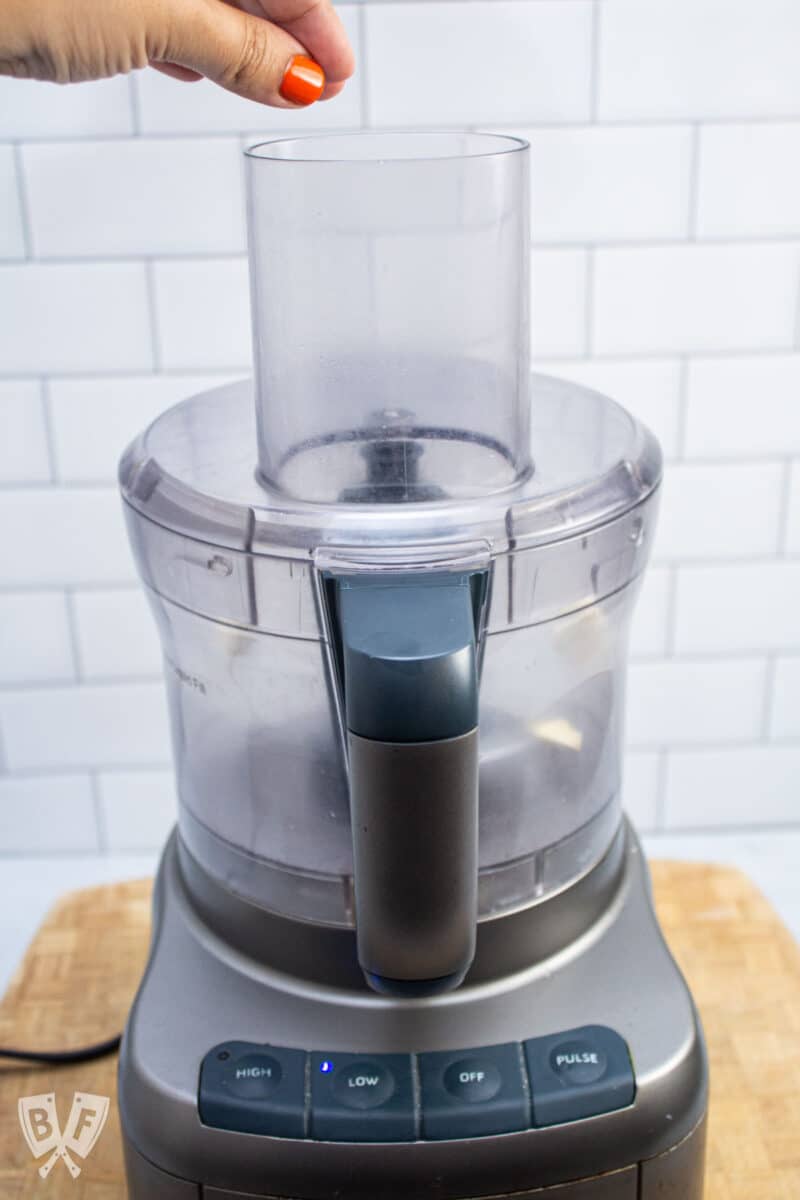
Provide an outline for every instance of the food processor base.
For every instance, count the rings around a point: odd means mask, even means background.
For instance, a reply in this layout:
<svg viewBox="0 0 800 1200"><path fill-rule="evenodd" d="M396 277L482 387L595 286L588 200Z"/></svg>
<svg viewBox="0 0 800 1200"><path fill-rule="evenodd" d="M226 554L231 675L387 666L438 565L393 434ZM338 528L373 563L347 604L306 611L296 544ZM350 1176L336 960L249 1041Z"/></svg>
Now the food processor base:
<svg viewBox="0 0 800 1200"><path fill-rule="evenodd" d="M552 1200L702 1200L708 1071L701 1030L688 990L664 942L652 908L646 864L634 834L628 829L614 895L583 935L531 967L430 998L400 1000L290 975L238 950L217 935L198 913L183 877L175 835L165 850L155 894L153 942L150 961L126 1030L120 1066L119 1092L130 1200L474 1200L495 1197Z"/></svg>

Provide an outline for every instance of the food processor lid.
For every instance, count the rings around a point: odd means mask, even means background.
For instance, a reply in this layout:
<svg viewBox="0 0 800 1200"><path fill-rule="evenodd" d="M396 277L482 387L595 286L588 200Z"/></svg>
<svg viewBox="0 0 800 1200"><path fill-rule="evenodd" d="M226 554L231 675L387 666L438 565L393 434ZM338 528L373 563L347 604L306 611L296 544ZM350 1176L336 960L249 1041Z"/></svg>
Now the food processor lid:
<svg viewBox="0 0 800 1200"><path fill-rule="evenodd" d="M142 515L161 526L206 543L261 554L301 558L323 547L394 553L413 560L415 547L448 555L455 545L479 544L493 553L562 541L619 519L646 499L660 483L662 465L659 444L647 428L607 397L575 384L539 374L532 376L531 419L532 470L513 486L480 496L430 498L378 503L353 502L344 492L334 504L301 501L262 482L256 468L256 433L252 381L245 381L198 394L163 413L128 447L120 466L120 482L125 500ZM325 471L324 454L318 468Z"/></svg>

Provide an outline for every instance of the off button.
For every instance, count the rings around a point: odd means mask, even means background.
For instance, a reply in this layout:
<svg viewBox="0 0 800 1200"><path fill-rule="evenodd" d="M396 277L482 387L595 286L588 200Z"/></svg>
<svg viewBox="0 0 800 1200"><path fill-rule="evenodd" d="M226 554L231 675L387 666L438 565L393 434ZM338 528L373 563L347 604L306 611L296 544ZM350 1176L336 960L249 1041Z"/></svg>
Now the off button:
<svg viewBox="0 0 800 1200"><path fill-rule="evenodd" d="M464 1058L450 1064L444 1072L443 1081L446 1090L454 1097L472 1104L482 1103L493 1099L502 1088L502 1077L499 1069L493 1062L480 1058Z"/></svg>
<svg viewBox="0 0 800 1200"><path fill-rule="evenodd" d="M528 1128L530 1121L529 1098L525 1084L519 1044L509 1043L470 1050L425 1053L418 1056L421 1088L423 1138L430 1140L456 1140L508 1133Z"/></svg>

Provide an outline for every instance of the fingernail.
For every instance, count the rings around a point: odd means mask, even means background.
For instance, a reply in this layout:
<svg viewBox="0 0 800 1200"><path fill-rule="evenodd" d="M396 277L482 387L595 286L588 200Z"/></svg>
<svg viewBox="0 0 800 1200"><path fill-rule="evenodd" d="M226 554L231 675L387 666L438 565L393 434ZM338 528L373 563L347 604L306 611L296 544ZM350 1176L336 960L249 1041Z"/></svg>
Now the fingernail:
<svg viewBox="0 0 800 1200"><path fill-rule="evenodd" d="M280 95L288 101L299 106L308 106L319 100L325 87L325 74L320 65L305 55L296 55L289 62L280 87Z"/></svg>

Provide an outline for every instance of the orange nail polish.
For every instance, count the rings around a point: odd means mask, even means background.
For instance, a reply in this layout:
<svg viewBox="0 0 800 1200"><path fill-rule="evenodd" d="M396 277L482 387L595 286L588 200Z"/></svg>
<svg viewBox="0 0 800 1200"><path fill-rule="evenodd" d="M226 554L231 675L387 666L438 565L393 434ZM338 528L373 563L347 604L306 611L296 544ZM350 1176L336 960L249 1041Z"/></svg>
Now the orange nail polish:
<svg viewBox="0 0 800 1200"><path fill-rule="evenodd" d="M305 55L296 55L289 62L280 87L280 93L283 98L294 104L301 106L311 105L320 98L325 87L325 73L318 63Z"/></svg>

